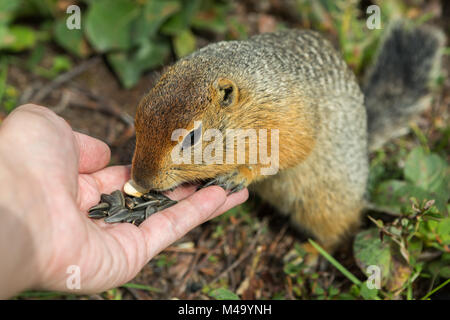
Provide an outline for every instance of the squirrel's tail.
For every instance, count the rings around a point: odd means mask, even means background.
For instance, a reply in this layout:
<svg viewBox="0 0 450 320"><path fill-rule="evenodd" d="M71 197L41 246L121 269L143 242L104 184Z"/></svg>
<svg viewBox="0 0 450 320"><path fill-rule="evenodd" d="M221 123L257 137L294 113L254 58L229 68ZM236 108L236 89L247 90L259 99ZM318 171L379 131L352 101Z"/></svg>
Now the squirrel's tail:
<svg viewBox="0 0 450 320"><path fill-rule="evenodd" d="M363 88L368 117L369 149L374 150L380 147L389 140L408 132L408 122L416 115L422 111L429 105L430 99L429 84L433 73L440 65L441 55L445 40L444 34L439 30L428 26L412 27L403 22L396 22L390 29L381 46L375 64L369 71Z"/></svg>

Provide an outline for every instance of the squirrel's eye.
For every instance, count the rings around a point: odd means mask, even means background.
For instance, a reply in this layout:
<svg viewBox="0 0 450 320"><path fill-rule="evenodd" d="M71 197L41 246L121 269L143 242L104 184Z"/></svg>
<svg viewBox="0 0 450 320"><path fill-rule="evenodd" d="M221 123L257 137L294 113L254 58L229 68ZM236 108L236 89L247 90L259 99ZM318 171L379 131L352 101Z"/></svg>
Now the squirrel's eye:
<svg viewBox="0 0 450 320"><path fill-rule="evenodd" d="M191 131L188 135L187 134L183 140L182 145L183 150L184 149L187 149L195 145L200 139L202 131L202 127L201 125Z"/></svg>

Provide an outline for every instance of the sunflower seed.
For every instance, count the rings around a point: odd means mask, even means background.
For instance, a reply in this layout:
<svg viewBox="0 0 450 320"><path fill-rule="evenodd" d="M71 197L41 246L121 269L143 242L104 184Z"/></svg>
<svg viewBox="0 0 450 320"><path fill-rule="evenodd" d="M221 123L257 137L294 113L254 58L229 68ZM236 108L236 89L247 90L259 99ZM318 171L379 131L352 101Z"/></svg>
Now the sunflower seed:
<svg viewBox="0 0 450 320"><path fill-rule="evenodd" d="M130 222L136 225L140 224L151 215L157 212L165 209L177 203L177 201L172 200L163 194L152 192L147 193L139 197L124 195L119 189L109 194L102 194L100 203L89 209L89 217L94 218L105 218L105 222L109 223L122 222Z"/></svg>
<svg viewBox="0 0 450 320"><path fill-rule="evenodd" d="M102 210L96 209L98 210L94 210L90 211L88 217L95 219L98 219L106 217L108 213L106 210Z"/></svg>
<svg viewBox="0 0 450 320"><path fill-rule="evenodd" d="M146 219L153 214L157 212L157 208L155 207L148 206L145 211L145 219Z"/></svg>
<svg viewBox="0 0 450 320"><path fill-rule="evenodd" d="M101 194L101 202L103 202L109 204L111 206L112 203L114 203L114 197L112 195L108 194Z"/></svg>
<svg viewBox="0 0 450 320"><path fill-rule="evenodd" d="M91 212L95 210L105 210L109 208L110 206L109 204L105 202L102 202L90 208L88 212L90 213Z"/></svg>
<svg viewBox="0 0 450 320"><path fill-rule="evenodd" d="M178 202L176 201L170 200L172 201L169 201L162 205L157 207L157 211L161 211L174 205Z"/></svg>
<svg viewBox="0 0 450 320"><path fill-rule="evenodd" d="M138 211L134 211L126 218L125 222L131 222L145 219L145 210L140 210Z"/></svg>
<svg viewBox="0 0 450 320"><path fill-rule="evenodd" d="M117 212L110 216L105 218L104 220L106 223L110 223L121 222L125 220L131 215L131 211L130 210L126 208L121 208L123 209L119 209Z"/></svg>
<svg viewBox="0 0 450 320"><path fill-rule="evenodd" d="M160 202L160 200L149 200L151 201L144 202L137 205L135 205L134 209L138 209L147 207L155 204L159 204Z"/></svg>

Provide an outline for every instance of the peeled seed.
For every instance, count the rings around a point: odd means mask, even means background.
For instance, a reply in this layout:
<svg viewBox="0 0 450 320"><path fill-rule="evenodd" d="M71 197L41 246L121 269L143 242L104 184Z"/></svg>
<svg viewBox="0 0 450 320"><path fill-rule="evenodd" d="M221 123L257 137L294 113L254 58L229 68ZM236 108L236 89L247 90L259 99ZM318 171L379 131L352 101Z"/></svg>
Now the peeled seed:
<svg viewBox="0 0 450 320"><path fill-rule="evenodd" d="M125 183L124 188L124 192L129 195L132 196L136 197L140 197L144 194L143 193L137 190L133 185L133 184L132 180L129 180L129 181Z"/></svg>

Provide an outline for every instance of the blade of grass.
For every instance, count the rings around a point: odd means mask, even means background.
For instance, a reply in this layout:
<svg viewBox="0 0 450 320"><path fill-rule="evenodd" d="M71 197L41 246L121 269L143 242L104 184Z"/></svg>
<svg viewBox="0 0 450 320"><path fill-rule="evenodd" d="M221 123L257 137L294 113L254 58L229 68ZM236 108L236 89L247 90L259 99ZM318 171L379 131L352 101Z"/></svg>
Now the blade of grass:
<svg viewBox="0 0 450 320"><path fill-rule="evenodd" d="M450 279L447 279L446 281L428 293L423 297L422 296L421 300L425 300L427 299L436 292L441 289L449 283L450 283Z"/></svg>
<svg viewBox="0 0 450 320"><path fill-rule="evenodd" d="M361 287L362 283L358 278L357 278L341 264L329 254L315 242L313 240L309 239L308 240L315 249L323 256L335 267L344 275L351 281L355 284Z"/></svg>
<svg viewBox="0 0 450 320"><path fill-rule="evenodd" d="M131 283L127 283L127 284L122 285L122 287L129 288L144 290L148 291L153 292L159 293L163 291L161 289L146 285L140 284Z"/></svg>

